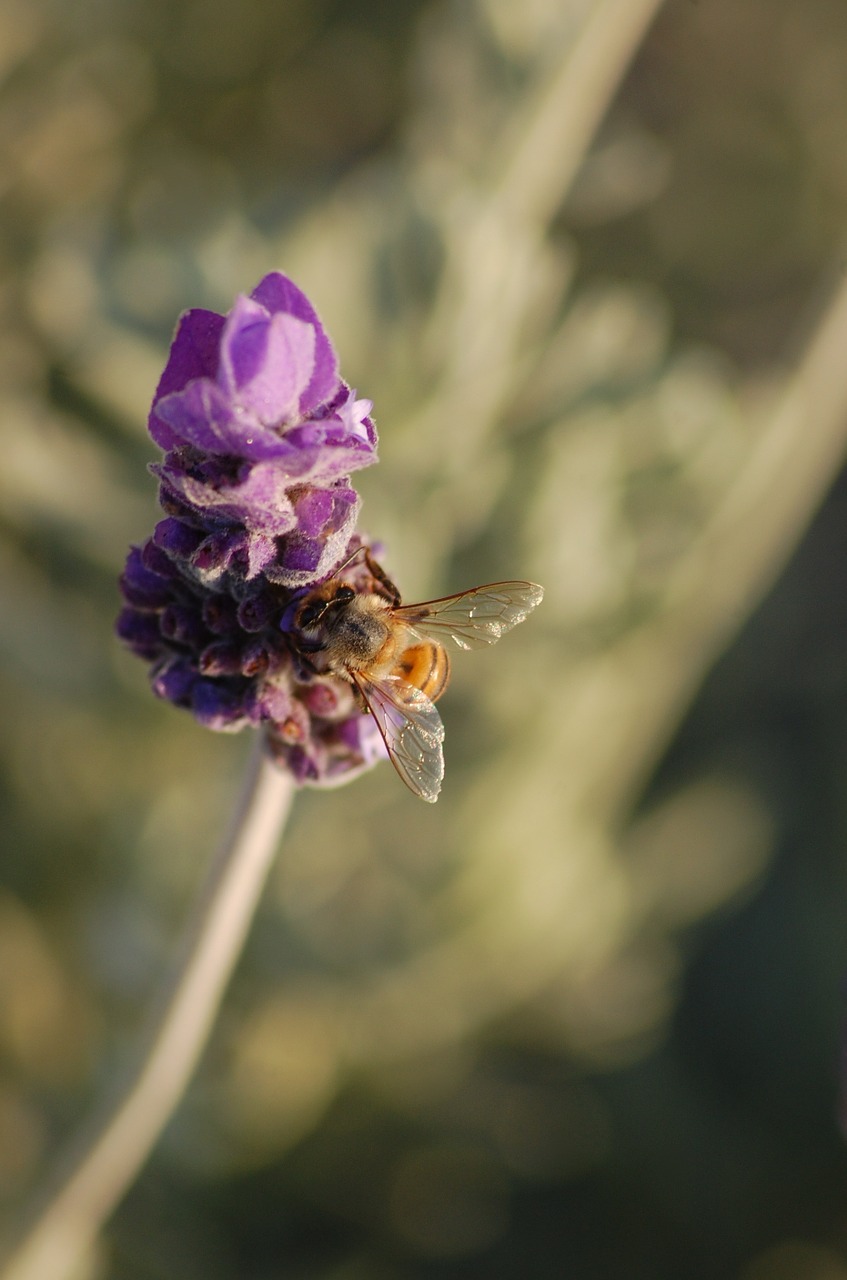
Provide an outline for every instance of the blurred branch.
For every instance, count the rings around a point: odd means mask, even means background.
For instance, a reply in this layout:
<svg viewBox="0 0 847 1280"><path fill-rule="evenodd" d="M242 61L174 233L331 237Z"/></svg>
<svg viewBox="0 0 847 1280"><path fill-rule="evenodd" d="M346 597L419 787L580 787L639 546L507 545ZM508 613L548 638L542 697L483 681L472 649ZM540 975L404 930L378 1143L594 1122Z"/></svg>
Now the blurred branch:
<svg viewBox="0 0 847 1280"><path fill-rule="evenodd" d="M794 371L788 377L770 412L754 432L751 452L725 497L666 585L663 605L653 623L632 635L605 658L597 658L593 678L581 686L592 707L586 714L604 716L609 732L594 739L608 757L597 765L617 813L629 806L706 672L770 588L841 467L847 448L847 282L843 283L827 307ZM595 704L599 695L606 707Z"/></svg>
<svg viewBox="0 0 847 1280"><path fill-rule="evenodd" d="M29 1213L29 1223L5 1261L1 1280L59 1280L74 1273L102 1226L133 1181L179 1101L208 1038L225 985L236 963L294 794L292 781L266 758L260 737L256 743L232 826L211 867L190 918L176 964L160 996L139 1066L57 1163L52 1184Z"/></svg>
<svg viewBox="0 0 847 1280"><path fill-rule="evenodd" d="M485 180L475 185L467 173L454 175L465 190L451 200L452 215L444 229L449 262L429 326L432 341L443 350L440 379L427 404L404 431L407 446L420 452L419 462L432 465L439 456L426 447L441 421L452 419L463 422L442 462L462 486L485 437L514 387L521 371L522 337L545 300L552 273L547 234L617 89L661 4L661 0L605 0L591 5L575 34L568 24L559 47L543 56L529 93L500 136L490 140Z"/></svg>
<svg viewBox="0 0 847 1280"><path fill-rule="evenodd" d="M589 6L584 25L563 56L557 57L548 76L542 78L522 110L516 114L500 150L495 199L516 216L545 226L555 216L627 70L663 0L602 0Z"/></svg>

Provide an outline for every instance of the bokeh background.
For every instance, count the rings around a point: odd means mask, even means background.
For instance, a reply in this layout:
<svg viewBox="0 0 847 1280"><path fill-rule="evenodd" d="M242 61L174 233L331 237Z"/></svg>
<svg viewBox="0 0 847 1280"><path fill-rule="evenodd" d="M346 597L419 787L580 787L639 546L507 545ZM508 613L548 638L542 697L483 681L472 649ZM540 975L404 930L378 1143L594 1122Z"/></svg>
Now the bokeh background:
<svg viewBox="0 0 847 1280"><path fill-rule="evenodd" d="M126 1059L238 786L248 741L209 733L149 695L143 668L111 638L122 557L156 519L145 416L177 314L192 304L224 309L270 269L287 270L313 298L340 352L346 378L375 403L383 461L360 478L366 531L388 544L387 564L410 599L514 575L546 584L544 608L494 652L458 658L445 708L447 780L438 806L416 805L387 766L339 792L303 792L216 1031L190 1093L86 1269L86 1280L452 1280L456 1278L847 1280L847 1159L838 1127L839 1051L847 954L847 478L839 476L847 433L847 328L843 291L847 210L847 12L842 0L430 0L122 0L0 0L0 769L0 1190L10 1224L61 1144Z"/></svg>

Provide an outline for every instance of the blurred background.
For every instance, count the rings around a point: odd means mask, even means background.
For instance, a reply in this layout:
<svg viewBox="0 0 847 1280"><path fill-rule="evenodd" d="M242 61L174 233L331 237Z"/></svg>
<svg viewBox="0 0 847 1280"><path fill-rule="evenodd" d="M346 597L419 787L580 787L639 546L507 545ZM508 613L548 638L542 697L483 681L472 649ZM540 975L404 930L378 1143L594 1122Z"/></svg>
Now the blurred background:
<svg viewBox="0 0 847 1280"><path fill-rule="evenodd" d="M145 417L178 312L198 304L223 310L273 268L289 272L319 307L350 383L375 402L382 463L356 480L365 497L363 528L387 544L386 565L409 600L510 576L545 583L544 607L494 652L457 657L444 715L448 776L437 807L417 804L386 765L339 792L303 792L202 1069L145 1171L109 1227L85 1280L376 1280L482 1278L847 1280L847 1162L837 1119L847 909L847 558L845 236L847 229L847 11L842 0L467 0L185 0L0 0L0 592L0 1191L9 1223L61 1144L126 1059L236 792L249 742L211 734L149 694L144 668L111 637L124 553L157 519Z"/></svg>

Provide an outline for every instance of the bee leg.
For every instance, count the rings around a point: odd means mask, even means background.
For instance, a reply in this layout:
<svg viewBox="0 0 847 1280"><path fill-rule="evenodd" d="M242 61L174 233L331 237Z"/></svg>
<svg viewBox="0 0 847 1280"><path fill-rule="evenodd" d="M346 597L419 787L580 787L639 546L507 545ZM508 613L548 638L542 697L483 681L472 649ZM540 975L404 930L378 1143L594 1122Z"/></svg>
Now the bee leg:
<svg viewBox="0 0 847 1280"><path fill-rule="evenodd" d="M392 606L396 607L400 604L401 596L396 586L372 556L369 550L365 547L365 562L372 576L383 589Z"/></svg>
<svg viewBox="0 0 847 1280"><path fill-rule="evenodd" d="M305 677L316 676L323 674L309 656L303 645L295 645L286 633L285 638L296 671L300 672ZM312 653L319 653L324 646L312 644Z"/></svg>
<svg viewBox="0 0 847 1280"><path fill-rule="evenodd" d="M358 684L354 680L353 685L354 699L359 710L366 714L370 714L370 709Z"/></svg>

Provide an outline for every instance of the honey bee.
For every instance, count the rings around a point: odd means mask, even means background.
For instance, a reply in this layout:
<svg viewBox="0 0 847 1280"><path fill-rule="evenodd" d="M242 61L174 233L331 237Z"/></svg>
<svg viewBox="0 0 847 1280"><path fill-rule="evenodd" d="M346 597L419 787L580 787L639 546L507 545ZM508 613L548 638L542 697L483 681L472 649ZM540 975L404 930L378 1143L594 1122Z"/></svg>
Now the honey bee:
<svg viewBox="0 0 847 1280"><path fill-rule="evenodd" d="M542 601L543 588L527 581L507 581L480 586L446 597L414 604L402 605L400 593L366 548L358 548L336 573L362 551L371 582L364 590L337 576L305 593L294 614L293 645L298 658L311 673L335 675L353 684L365 709L373 715L393 765L404 783L420 798L435 803L443 780L443 724L434 704L447 688L451 666L444 640L462 649L475 649L493 643L519 623Z"/></svg>

